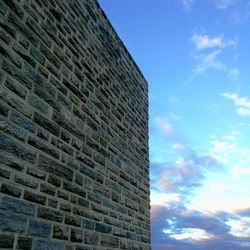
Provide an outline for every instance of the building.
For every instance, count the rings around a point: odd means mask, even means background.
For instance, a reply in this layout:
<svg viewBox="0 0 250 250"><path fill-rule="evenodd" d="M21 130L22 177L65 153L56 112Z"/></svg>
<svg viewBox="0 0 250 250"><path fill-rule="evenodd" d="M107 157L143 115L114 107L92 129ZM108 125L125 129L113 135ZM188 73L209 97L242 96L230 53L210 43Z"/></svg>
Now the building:
<svg viewBox="0 0 250 250"><path fill-rule="evenodd" d="M135 63L109 22L96 0L1 0L0 5L1 22L0 27L0 163L0 249L42 250L139 249L150 249L149 161L148 156L148 91L146 81Z"/></svg>

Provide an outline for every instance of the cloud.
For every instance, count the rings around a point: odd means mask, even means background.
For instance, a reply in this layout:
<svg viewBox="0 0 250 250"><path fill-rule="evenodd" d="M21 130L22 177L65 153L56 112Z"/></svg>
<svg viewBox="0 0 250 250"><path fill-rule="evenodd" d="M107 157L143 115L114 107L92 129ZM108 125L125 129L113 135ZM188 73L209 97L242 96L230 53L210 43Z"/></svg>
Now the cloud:
<svg viewBox="0 0 250 250"><path fill-rule="evenodd" d="M199 51L211 48L224 48L228 47L235 46L237 45L237 41L236 39L232 40L226 40L223 35L218 36L210 37L207 35L200 34L196 33L194 33L191 38L191 39L195 46L195 49Z"/></svg>
<svg viewBox="0 0 250 250"><path fill-rule="evenodd" d="M222 163L216 158L209 154L199 155L188 145L183 135L170 124L166 119L159 117L155 118L155 124L162 136L164 136L168 141L172 143L172 148L174 151L174 157L168 161L162 162L151 162L151 187L156 190L160 192L169 193L174 193L179 194L182 198L187 197L192 194L192 192L196 187L201 185L205 177L204 174L208 171L213 170L221 170Z"/></svg>
<svg viewBox="0 0 250 250"><path fill-rule="evenodd" d="M201 74L209 70L210 69L214 69L219 70L226 71L226 67L223 63L218 60L218 56L220 55L222 51L220 50L215 50L217 51L213 51L207 54L200 54L195 56L195 59L199 62L197 66L195 67L194 72L197 74Z"/></svg>
<svg viewBox="0 0 250 250"><path fill-rule="evenodd" d="M236 24L240 24L249 20L250 18L250 2L248 1L242 1L237 3L242 3L238 5L233 9L233 10L230 17L232 21Z"/></svg>
<svg viewBox="0 0 250 250"><path fill-rule="evenodd" d="M214 157L210 155L197 156L196 154L192 153L193 154L188 153L186 148L186 152L182 153L183 155L187 154L187 156L179 156L176 160L172 162L160 163L152 163L151 166L152 177L151 180L151 187L156 190L160 192L169 193L176 193L184 200L188 199L196 187L201 186L202 182L205 178L205 173L212 170L215 171L221 170L221 163Z"/></svg>
<svg viewBox="0 0 250 250"><path fill-rule="evenodd" d="M222 96L229 100L233 101L236 107L236 111L238 115L243 116L250 116L250 100L246 97L240 97L238 94L234 93L224 92L226 93L222 93Z"/></svg>
<svg viewBox="0 0 250 250"><path fill-rule="evenodd" d="M215 3L215 7L219 10L226 11L229 13L229 17L232 22L236 24L240 24L240 23L248 21L250 17L250 3L249 1L231 0L215 0L214 3Z"/></svg>
<svg viewBox="0 0 250 250"><path fill-rule="evenodd" d="M226 39L223 34L216 36L211 36L197 32L192 34L191 40L194 46L194 53L193 58L198 62L196 66L192 71L197 75L202 74L211 69L225 72L230 79L235 80L237 79L240 73L239 69L236 67L232 67L223 62L222 57L225 49L232 48L236 48L238 42L238 38L230 39Z"/></svg>
<svg viewBox="0 0 250 250"><path fill-rule="evenodd" d="M237 212L240 216L245 217L249 217L250 219L250 208L245 208L247 209L238 210Z"/></svg>
<svg viewBox="0 0 250 250"><path fill-rule="evenodd" d="M233 214L222 212L211 214L205 213L195 210L191 210L180 204L174 203L164 205L152 205L151 212L151 220L152 244L153 250L167 249L198 250L208 250L212 249L221 250L235 249L239 250L243 250L249 249L250 244L249 243L250 237L248 232L249 230L250 221L244 217L245 215L249 217L249 210L243 210L239 213L243 214L242 218L240 214ZM242 233L241 229L245 230L245 233Z"/></svg>
<svg viewBox="0 0 250 250"><path fill-rule="evenodd" d="M237 211L233 213L209 209L210 212L199 211L195 209L191 209L190 200L196 192L196 188L202 185L208 171L222 171L224 166L217 154L238 152L243 150L237 147L236 141L240 133L235 130L232 131L220 141L215 139L211 142L213 149L201 155L196 152L190 145L182 134L165 118L158 117L154 119L154 124L160 133L161 138L164 137L173 146L167 149L175 151L167 161L151 162L151 184L152 192L157 194L160 201L153 199L151 203L151 218L152 250L209 250L213 249L220 250L226 250L230 249L245 250L250 249L250 233L248 229L250 226L250 210L248 209ZM217 182L216 191L218 187L225 188ZM243 154L249 155L249 151ZM224 202L223 200L217 202Z"/></svg>
<svg viewBox="0 0 250 250"><path fill-rule="evenodd" d="M239 215L222 212L215 214L204 213L196 210L191 210L177 203L174 203L166 205L152 205L151 214L151 220L152 244L153 250L168 249L177 250L184 249L189 250L193 249L202 250L207 250L214 249L219 250L236 249L241 250L249 249L249 234L241 233L237 230L243 228L247 233L250 223L250 221ZM240 211L245 216L249 216L249 210Z"/></svg>
<svg viewBox="0 0 250 250"><path fill-rule="evenodd" d="M182 144L183 140L184 140L181 134L170 124L166 118L160 117L155 117L154 120L154 124L159 131L165 136L169 139L173 141L178 142L181 144Z"/></svg>
<svg viewBox="0 0 250 250"><path fill-rule="evenodd" d="M224 10L229 8L230 7L234 6L237 2L237 0L215 0L215 4L216 8Z"/></svg>
<svg viewBox="0 0 250 250"><path fill-rule="evenodd" d="M182 0L182 5L184 9L185 12L188 13L190 12L194 3L194 0Z"/></svg>
<svg viewBox="0 0 250 250"><path fill-rule="evenodd" d="M224 48L232 46L236 46L237 42L236 40L225 40L223 36L223 35L218 36L210 37L207 35L205 35L194 33L191 39L195 46L196 50L200 51L203 50L211 48Z"/></svg>
<svg viewBox="0 0 250 250"><path fill-rule="evenodd" d="M229 78L234 80L238 78L240 74L240 70L237 68L230 68L232 69L228 69L228 76Z"/></svg>

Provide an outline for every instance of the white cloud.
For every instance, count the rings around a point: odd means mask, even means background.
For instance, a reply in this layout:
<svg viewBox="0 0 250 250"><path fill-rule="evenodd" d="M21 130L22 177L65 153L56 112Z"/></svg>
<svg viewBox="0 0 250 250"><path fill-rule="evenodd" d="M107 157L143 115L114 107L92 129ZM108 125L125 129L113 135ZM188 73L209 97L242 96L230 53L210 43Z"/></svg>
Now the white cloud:
<svg viewBox="0 0 250 250"><path fill-rule="evenodd" d="M184 9L186 13L189 13L190 12L192 7L194 3L194 0L182 0L182 4Z"/></svg>
<svg viewBox="0 0 250 250"><path fill-rule="evenodd" d="M211 37L207 36L209 35L205 35L194 33L191 39L195 46L196 50L200 51L203 50L210 48L224 48L237 45L237 39L232 40L228 40L224 39L223 35Z"/></svg>
<svg viewBox="0 0 250 250"><path fill-rule="evenodd" d="M250 100L247 100L249 99L245 97L241 97L237 94L235 93L231 93L225 92L227 93L223 93L222 96L234 102L234 103L236 107L237 114L241 116L250 116Z"/></svg>
<svg viewBox="0 0 250 250"><path fill-rule="evenodd" d="M174 133L174 129L171 124L169 124L167 120L164 118L160 117L156 117L155 120L157 126L162 132L168 136L172 135Z"/></svg>
<svg viewBox="0 0 250 250"><path fill-rule="evenodd" d="M242 108L238 108L237 111L237 113L241 116L250 116L250 109Z"/></svg>
<svg viewBox="0 0 250 250"><path fill-rule="evenodd" d="M238 42L238 38L230 39L226 39L223 34L216 36L210 36L206 34L202 34L198 32L196 32L192 35L191 40L194 46L194 59L198 62L196 66L192 71L197 75L202 74L211 69L217 70L226 73L229 78L233 80L237 79L240 73L239 69L235 67L230 67L221 59L225 50L229 48L236 47Z"/></svg>
<svg viewBox="0 0 250 250"><path fill-rule="evenodd" d="M250 167L242 167L236 166L231 169L231 173L233 177L238 178L242 176L250 175Z"/></svg>
<svg viewBox="0 0 250 250"><path fill-rule="evenodd" d="M197 50L201 50L209 48L218 47L224 47L223 38L221 37L211 37L211 38L206 35L202 35L194 34L192 37L192 41L193 41L195 45Z"/></svg>
<svg viewBox="0 0 250 250"><path fill-rule="evenodd" d="M250 101L245 97L239 97L239 95L234 93L230 93L226 92L226 93L221 94L228 99L234 101L235 105L241 107L250 108Z"/></svg>

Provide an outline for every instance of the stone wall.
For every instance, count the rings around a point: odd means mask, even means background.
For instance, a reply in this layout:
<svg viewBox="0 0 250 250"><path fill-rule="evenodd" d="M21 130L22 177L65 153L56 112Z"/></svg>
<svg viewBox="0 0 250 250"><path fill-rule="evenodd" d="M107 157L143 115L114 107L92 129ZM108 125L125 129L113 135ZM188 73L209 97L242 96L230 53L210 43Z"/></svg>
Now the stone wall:
<svg viewBox="0 0 250 250"><path fill-rule="evenodd" d="M0 249L39 250L150 249L149 167L148 162L148 107L147 84L143 76L110 24L96 0L0 0L0 55L0 216Z"/></svg>

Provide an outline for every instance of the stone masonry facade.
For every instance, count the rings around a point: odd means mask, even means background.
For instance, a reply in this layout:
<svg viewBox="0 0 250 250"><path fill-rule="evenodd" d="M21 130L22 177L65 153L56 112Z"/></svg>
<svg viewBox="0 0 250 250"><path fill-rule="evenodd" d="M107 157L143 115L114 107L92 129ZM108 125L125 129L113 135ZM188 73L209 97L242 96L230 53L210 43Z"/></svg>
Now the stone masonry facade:
<svg viewBox="0 0 250 250"><path fill-rule="evenodd" d="M92 250L117 249L150 250L150 212L149 189L148 132L148 87L145 79L109 22L96 0L0 0L0 167L0 249L37 250Z"/></svg>

